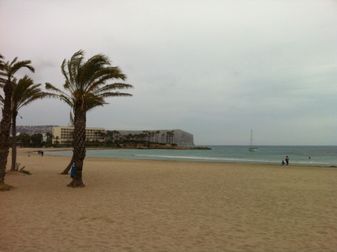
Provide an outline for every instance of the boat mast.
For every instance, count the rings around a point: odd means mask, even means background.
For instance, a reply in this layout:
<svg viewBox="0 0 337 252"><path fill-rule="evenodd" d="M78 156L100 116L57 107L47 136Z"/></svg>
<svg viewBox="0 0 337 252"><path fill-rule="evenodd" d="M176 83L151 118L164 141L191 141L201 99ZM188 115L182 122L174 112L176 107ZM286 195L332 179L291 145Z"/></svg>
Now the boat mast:
<svg viewBox="0 0 337 252"><path fill-rule="evenodd" d="M254 146L253 145L253 131L254 130L250 129L250 147Z"/></svg>

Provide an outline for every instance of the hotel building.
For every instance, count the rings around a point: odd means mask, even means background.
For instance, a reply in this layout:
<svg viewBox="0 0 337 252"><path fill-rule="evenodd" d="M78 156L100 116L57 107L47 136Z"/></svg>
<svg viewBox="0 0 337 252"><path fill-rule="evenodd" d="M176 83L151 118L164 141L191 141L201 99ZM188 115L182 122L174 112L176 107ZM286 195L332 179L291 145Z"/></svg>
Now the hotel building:
<svg viewBox="0 0 337 252"><path fill-rule="evenodd" d="M52 127L52 133L53 137L52 142L54 144L71 144L73 140L74 127L65 127L60 126L56 127ZM105 140L106 130L103 128L86 128L86 142L104 142Z"/></svg>

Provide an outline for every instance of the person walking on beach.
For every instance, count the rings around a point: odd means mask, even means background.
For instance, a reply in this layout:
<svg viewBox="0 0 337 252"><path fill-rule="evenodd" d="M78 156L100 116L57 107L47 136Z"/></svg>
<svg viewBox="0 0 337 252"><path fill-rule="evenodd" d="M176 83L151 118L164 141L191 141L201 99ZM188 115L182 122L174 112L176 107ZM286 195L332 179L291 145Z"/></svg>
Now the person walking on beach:
<svg viewBox="0 0 337 252"><path fill-rule="evenodd" d="M286 165L289 165L289 157L287 155L285 158Z"/></svg>
<svg viewBox="0 0 337 252"><path fill-rule="evenodd" d="M71 178L75 178L77 171L76 165L74 161L71 167L70 176Z"/></svg>

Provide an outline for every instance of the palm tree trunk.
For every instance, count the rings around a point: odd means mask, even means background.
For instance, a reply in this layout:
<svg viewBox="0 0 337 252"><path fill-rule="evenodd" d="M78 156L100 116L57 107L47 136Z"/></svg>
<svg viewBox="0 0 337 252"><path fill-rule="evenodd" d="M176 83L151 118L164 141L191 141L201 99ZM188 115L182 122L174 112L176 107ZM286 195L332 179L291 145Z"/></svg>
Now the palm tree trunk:
<svg viewBox="0 0 337 252"><path fill-rule="evenodd" d="M12 86L9 79L5 84L4 89L4 93L5 97L4 104L2 112L2 119L0 125L0 190L9 190L10 186L5 185L5 176L7 161L9 150L9 144L10 146L9 139L10 132L11 118L11 106Z"/></svg>
<svg viewBox="0 0 337 252"><path fill-rule="evenodd" d="M16 125L17 111L13 111L12 114L12 158L11 171L15 171L16 169L17 149L16 151Z"/></svg>
<svg viewBox="0 0 337 252"><path fill-rule="evenodd" d="M75 111L74 135L73 150L73 155L76 168L76 173L71 182L68 186L73 187L83 187L85 186L82 180L82 176L83 164L85 158L86 152L85 144L86 134L85 130L86 128L86 111L82 108L77 108Z"/></svg>

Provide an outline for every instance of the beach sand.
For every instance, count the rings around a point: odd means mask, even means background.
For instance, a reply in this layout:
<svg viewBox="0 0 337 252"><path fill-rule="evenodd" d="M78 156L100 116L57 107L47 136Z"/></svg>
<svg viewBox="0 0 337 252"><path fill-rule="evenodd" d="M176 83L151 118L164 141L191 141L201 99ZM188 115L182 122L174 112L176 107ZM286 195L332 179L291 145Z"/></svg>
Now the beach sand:
<svg viewBox="0 0 337 252"><path fill-rule="evenodd" d="M70 182L69 176L58 175L70 158L27 155L26 150L20 150L18 161L34 175L10 174L6 175L6 182L16 187L13 191L0 193L0 251L173 251L243 251L284 251L288 252L303 251L308 252L337 251L337 169L312 167L286 167L266 165L206 163L162 161L135 161L89 158L85 160L84 175L85 188L69 188L65 185Z"/></svg>

